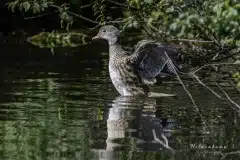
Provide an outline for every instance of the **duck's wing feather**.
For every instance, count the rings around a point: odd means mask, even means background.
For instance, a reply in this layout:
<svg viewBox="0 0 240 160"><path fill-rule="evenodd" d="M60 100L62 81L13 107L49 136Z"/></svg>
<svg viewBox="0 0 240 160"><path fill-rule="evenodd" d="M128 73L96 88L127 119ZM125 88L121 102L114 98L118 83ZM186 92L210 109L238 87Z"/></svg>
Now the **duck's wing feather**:
<svg viewBox="0 0 240 160"><path fill-rule="evenodd" d="M156 43L157 42L144 40L139 42L136 46L135 51L130 57L130 58L136 69L140 77L145 81L155 81L154 77L155 77L163 72L169 74L174 75L177 73L174 71L179 70L179 69L176 63L175 62L175 57L179 56L179 50L173 46ZM172 63L169 62L172 61Z"/></svg>

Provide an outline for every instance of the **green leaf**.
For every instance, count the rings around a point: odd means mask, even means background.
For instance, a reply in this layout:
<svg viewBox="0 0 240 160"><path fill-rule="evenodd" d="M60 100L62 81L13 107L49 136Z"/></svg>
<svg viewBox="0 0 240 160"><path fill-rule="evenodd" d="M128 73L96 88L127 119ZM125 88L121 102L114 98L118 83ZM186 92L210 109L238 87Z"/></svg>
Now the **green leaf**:
<svg viewBox="0 0 240 160"><path fill-rule="evenodd" d="M236 40L236 46L240 47L240 40Z"/></svg>
<svg viewBox="0 0 240 160"><path fill-rule="evenodd" d="M39 3L35 2L33 5L33 13L37 13L41 11L40 8L41 10L41 5L40 7Z"/></svg>
<svg viewBox="0 0 240 160"><path fill-rule="evenodd" d="M47 2L45 2L41 4L43 6L41 7L47 8L49 3Z"/></svg>
<svg viewBox="0 0 240 160"><path fill-rule="evenodd" d="M153 0L144 0L144 2L149 4L153 3Z"/></svg>
<svg viewBox="0 0 240 160"><path fill-rule="evenodd" d="M11 8L11 11L14 12L15 12L15 9L19 2L18 0L15 1L10 3L8 8Z"/></svg>
<svg viewBox="0 0 240 160"><path fill-rule="evenodd" d="M22 4L24 8L25 12L28 12L31 6L32 5L28 2L26 1L22 3Z"/></svg>

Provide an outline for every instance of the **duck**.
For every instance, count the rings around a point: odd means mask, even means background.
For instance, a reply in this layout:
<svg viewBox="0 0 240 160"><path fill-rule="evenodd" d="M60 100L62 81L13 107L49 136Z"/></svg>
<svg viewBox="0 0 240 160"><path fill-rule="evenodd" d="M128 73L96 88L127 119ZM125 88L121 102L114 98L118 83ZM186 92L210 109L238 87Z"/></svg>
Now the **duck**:
<svg viewBox="0 0 240 160"><path fill-rule="evenodd" d="M175 59L181 55L181 53L179 49L171 45L166 44L162 44L152 40L142 40L138 42L132 54L123 49L123 47L119 44L120 30L112 25L105 25L100 28L96 36L92 38L94 40L99 39L103 39L107 41L109 46L109 65L108 63L110 77L113 84L116 89L121 96L139 96L156 97L175 96L175 94L160 93L152 92L149 87L150 86L156 84L156 76L166 73L170 75L177 75L180 69L175 60Z"/></svg>

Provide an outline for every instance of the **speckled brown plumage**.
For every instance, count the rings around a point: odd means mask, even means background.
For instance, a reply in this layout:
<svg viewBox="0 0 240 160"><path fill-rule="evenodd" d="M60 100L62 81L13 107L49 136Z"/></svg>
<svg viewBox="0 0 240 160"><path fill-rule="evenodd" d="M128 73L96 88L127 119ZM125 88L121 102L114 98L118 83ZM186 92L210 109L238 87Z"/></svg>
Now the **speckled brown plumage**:
<svg viewBox="0 0 240 160"><path fill-rule="evenodd" d="M164 45L151 41L144 40L139 42L136 46L135 52L130 55L117 43L118 38L120 34L119 30L116 27L109 25L102 27L99 32L95 38L99 38L106 39L109 44L109 71L112 82L115 87L120 94L124 96L171 96L171 95L160 93L155 93L150 91L147 85L155 83L156 81L155 77L161 73L164 70L170 74L175 74L175 71L169 63L169 57L171 59L179 53L177 49L173 47L168 45ZM176 65L174 66L178 69Z"/></svg>

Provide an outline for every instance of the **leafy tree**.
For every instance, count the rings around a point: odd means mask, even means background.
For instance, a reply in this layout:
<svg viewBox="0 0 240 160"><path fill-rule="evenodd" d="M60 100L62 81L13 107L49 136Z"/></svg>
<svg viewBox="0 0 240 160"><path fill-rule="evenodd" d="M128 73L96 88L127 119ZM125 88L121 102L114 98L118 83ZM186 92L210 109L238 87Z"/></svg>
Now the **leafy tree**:
<svg viewBox="0 0 240 160"><path fill-rule="evenodd" d="M202 64L210 62L227 61L230 57L232 61L237 61L240 57L239 53L240 49L240 12L240 2L237 0L158 0L123 0L119 1L109 0L94 0L90 1L86 4L81 1L72 0L67 3L51 0L15 0L7 4L8 6L14 13L17 9L25 13L30 13L34 15L41 14L41 12L47 12L48 8L52 8L57 12L58 12L61 19L61 26L66 27L67 31L77 17L93 24L97 27L106 24L114 24L119 26L121 30L126 31L129 29L134 28L146 35L152 39L165 42L176 43L182 47L190 57L197 58L195 57L201 58ZM86 7L91 7L94 13L88 17L81 14L81 9ZM79 6L78 11L72 7L77 5ZM95 20L90 18L95 17Z"/></svg>

